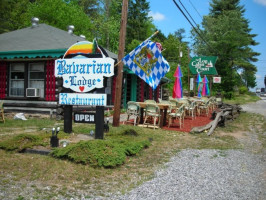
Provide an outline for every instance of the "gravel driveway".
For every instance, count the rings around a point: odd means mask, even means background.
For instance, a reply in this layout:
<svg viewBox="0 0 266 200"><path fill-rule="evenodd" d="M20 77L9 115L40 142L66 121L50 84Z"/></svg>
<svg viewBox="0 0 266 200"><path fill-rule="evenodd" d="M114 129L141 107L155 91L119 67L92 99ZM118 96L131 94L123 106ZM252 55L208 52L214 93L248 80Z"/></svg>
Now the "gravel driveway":
<svg viewBox="0 0 266 200"><path fill-rule="evenodd" d="M265 150L259 153L255 150L261 145L256 133L251 131L246 138L239 141L244 145L244 150L196 150L190 149L181 151L168 162L165 167L156 173L154 178L134 189L125 195L117 195L107 199L132 200L186 200L262 200L266 199L266 154ZM266 116L266 98L257 102L245 105L242 107L244 111L258 113ZM94 198L98 200L103 198Z"/></svg>

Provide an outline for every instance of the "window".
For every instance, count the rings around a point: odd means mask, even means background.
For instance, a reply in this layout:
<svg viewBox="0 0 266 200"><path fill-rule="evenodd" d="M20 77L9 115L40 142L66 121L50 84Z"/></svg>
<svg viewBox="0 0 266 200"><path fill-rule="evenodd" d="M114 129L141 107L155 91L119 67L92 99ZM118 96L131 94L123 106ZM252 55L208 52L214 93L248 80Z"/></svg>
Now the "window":
<svg viewBox="0 0 266 200"><path fill-rule="evenodd" d="M10 83L9 92L9 96L14 97L23 97L27 96L25 94L26 88L35 88L39 89L40 94L39 92L41 98L44 98L45 75L44 64L45 63L28 63L30 64L24 63L12 63L10 69L10 78L9 85Z"/></svg>
<svg viewBox="0 0 266 200"><path fill-rule="evenodd" d="M10 74L10 88L9 92L10 96L13 96L24 97L24 86L25 72L25 68L23 63L14 63L11 65Z"/></svg>
<svg viewBox="0 0 266 200"><path fill-rule="evenodd" d="M44 98L44 83L45 77L44 68L44 64L42 63L31 63L30 65L29 63L28 76L28 88L38 88L40 91L40 97Z"/></svg>

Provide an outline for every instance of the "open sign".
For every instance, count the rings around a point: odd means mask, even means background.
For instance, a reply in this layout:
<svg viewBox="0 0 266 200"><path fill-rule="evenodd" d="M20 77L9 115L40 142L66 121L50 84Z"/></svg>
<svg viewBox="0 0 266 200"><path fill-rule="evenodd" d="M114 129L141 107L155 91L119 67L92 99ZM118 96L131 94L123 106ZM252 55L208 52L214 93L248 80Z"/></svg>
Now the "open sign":
<svg viewBox="0 0 266 200"><path fill-rule="evenodd" d="M79 112L75 112L74 115L74 122L77 123L89 123L93 124L95 123L96 113L89 113Z"/></svg>

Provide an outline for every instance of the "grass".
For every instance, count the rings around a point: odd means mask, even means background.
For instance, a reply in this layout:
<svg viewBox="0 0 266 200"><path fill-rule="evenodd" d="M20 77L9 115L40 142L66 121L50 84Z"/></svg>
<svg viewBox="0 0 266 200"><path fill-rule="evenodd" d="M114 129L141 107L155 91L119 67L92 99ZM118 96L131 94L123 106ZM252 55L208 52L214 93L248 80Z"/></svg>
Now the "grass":
<svg viewBox="0 0 266 200"><path fill-rule="evenodd" d="M238 104L242 105L248 103L255 102L261 99L261 98L256 95L257 94L251 93L247 93L249 94L236 94L233 99L224 99L223 101L224 103L233 104Z"/></svg>
<svg viewBox="0 0 266 200"><path fill-rule="evenodd" d="M85 196L107 195L119 191L123 193L152 178L156 170L162 167L165 162L171 157L183 149L219 149L217 156L226 156L225 149L238 149L243 147L234 136L235 131L240 131L244 132L251 127L257 127L259 134L259 138L265 148L265 137L266 125L261 116L247 113L241 113L240 117L231 123L227 124L225 128L218 128L211 137L206 135L206 133L196 134L191 134L173 131L156 130L125 125L121 125L117 127L110 126L110 132L105 134L105 140L110 140L115 137L121 137L122 133L130 129L132 133L137 132L140 139L151 140L151 146L132 157L127 157L124 164L116 168L93 167L89 165L79 164L74 163L67 160L62 160L47 156L31 154L13 153L0 150L0 161L1 165L0 170L0 188L4 191L16 194L17 198L23 199L23 193L19 193L16 189L12 189L12 185L22 185L27 183L34 187L34 191L32 195L41 199L51 199L60 196L70 199L71 197L82 198L81 194L85 192ZM8 119L5 124L0 123L0 141L6 140L27 130L27 127L31 127L31 134L36 135L40 135L50 134L50 131L43 130L43 128L49 129L58 125L58 122L53 120L38 120L32 119L25 121L20 121ZM89 134L90 130L94 130L94 125L82 124L73 124L73 130L74 134ZM63 126L61 121L58 126ZM14 131L8 132L9 129Z"/></svg>

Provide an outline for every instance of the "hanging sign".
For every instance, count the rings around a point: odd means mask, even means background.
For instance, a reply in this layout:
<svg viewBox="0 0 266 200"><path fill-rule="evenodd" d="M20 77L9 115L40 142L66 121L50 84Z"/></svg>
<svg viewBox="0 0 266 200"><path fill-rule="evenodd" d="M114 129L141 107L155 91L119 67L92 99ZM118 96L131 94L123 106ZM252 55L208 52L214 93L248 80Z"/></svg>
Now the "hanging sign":
<svg viewBox="0 0 266 200"><path fill-rule="evenodd" d="M94 94L88 93L84 94L80 93L60 93L59 96L59 104L64 105L74 105L93 106L106 106L107 104L107 95L105 94Z"/></svg>
<svg viewBox="0 0 266 200"><path fill-rule="evenodd" d="M221 77L213 77L213 83L221 83Z"/></svg>
<svg viewBox="0 0 266 200"><path fill-rule="evenodd" d="M105 58L92 58L86 59L88 58L76 59L59 59L55 60L55 77L63 77L63 87L68 88L74 91L79 92L87 92L92 90L96 88L101 88L105 85L103 83L104 77L110 77L114 75L114 59L107 57Z"/></svg>
<svg viewBox="0 0 266 200"><path fill-rule="evenodd" d="M216 72L215 64L217 60L218 57L216 56L206 56L204 57L193 57L190 62L189 64L189 68L192 74L195 75L199 73L199 74L204 75L217 75L217 70Z"/></svg>

